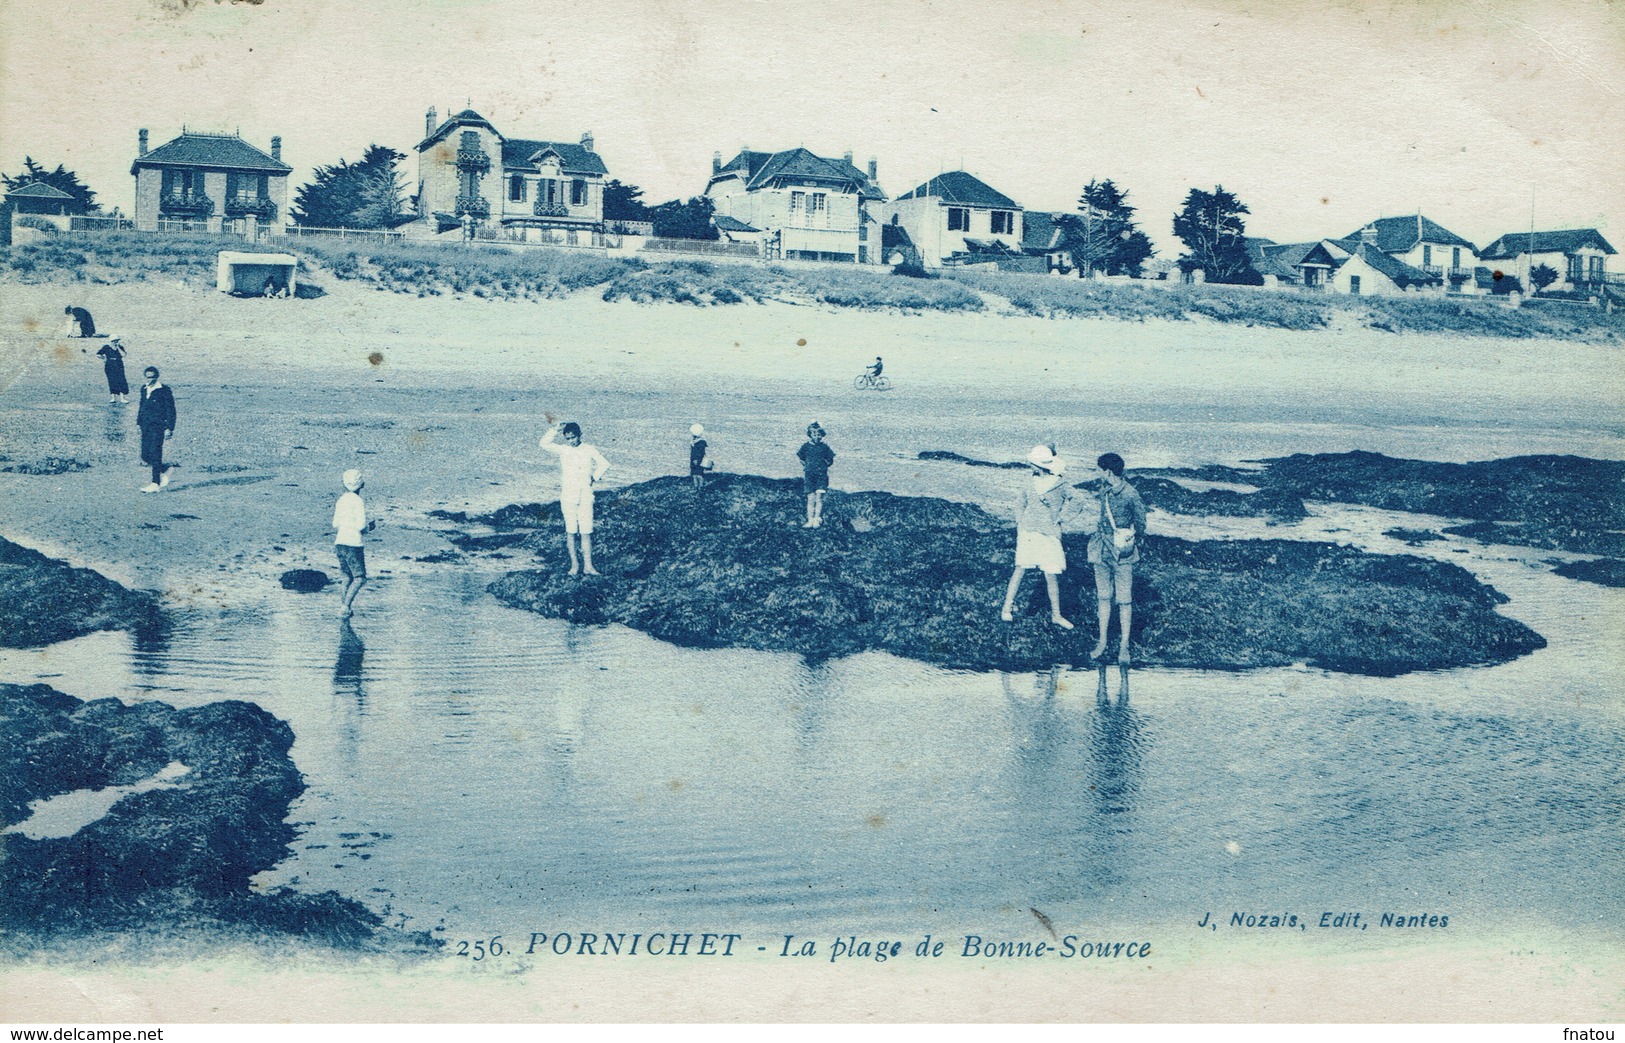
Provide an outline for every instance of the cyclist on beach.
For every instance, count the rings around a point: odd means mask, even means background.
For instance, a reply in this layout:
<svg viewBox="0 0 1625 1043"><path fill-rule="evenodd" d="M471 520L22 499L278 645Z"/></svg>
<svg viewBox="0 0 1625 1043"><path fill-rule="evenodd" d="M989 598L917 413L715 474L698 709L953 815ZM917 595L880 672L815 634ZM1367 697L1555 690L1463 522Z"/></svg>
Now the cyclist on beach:
<svg viewBox="0 0 1625 1043"><path fill-rule="evenodd" d="M883 361L881 357L877 356L873 364L867 368L867 372L870 377L875 378L880 377L883 371Z"/></svg>

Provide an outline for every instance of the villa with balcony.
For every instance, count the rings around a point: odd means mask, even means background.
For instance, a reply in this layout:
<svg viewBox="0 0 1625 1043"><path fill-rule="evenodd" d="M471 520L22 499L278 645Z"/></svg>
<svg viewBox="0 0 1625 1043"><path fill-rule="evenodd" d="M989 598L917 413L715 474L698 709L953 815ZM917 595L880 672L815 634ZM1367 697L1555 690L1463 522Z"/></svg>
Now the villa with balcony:
<svg viewBox="0 0 1625 1043"><path fill-rule="evenodd" d="M466 108L440 123L433 107L425 116L425 138L415 147L418 154L417 222L405 229L410 235L431 236L455 231L466 236L583 246L602 245L603 195L608 169L595 150L592 134L583 134L578 142L506 137L476 111Z"/></svg>
<svg viewBox="0 0 1625 1043"><path fill-rule="evenodd" d="M1483 250L1482 261L1495 269L1515 276L1523 286L1533 287L1530 270L1543 264L1557 272L1557 279L1541 292L1598 296L1612 282L1618 291L1617 277L1608 272L1608 259L1617 252L1596 228L1509 233L1498 238Z"/></svg>
<svg viewBox="0 0 1625 1043"><path fill-rule="evenodd" d="M1474 294L1484 292L1477 284L1474 273L1480 259L1474 244L1421 215L1380 218L1336 242L1367 245L1410 268L1437 278L1449 293Z"/></svg>
<svg viewBox="0 0 1625 1043"><path fill-rule="evenodd" d="M759 232L764 255L786 259L878 264L882 259L880 219L871 209L887 199L877 183L877 160L869 160L867 175L853 165L851 151L838 160L818 156L803 148L771 153L744 149L725 165L719 152L713 155L712 174L706 190L718 219L729 218Z"/></svg>
<svg viewBox="0 0 1625 1043"><path fill-rule="evenodd" d="M922 263L926 268L991 262L1004 266L1022 255L1025 242L1024 213L1022 206L966 171L947 171L897 198L888 209L888 221L905 228L912 242L918 247Z"/></svg>
<svg viewBox="0 0 1625 1043"><path fill-rule="evenodd" d="M287 222L287 181L292 168L281 160L281 137L271 137L269 154L248 143L236 134L202 133L183 129L180 136L149 152L147 129L138 131L138 153L130 172L136 179L134 223L137 230L190 230L235 233L253 239L261 229L280 235Z"/></svg>

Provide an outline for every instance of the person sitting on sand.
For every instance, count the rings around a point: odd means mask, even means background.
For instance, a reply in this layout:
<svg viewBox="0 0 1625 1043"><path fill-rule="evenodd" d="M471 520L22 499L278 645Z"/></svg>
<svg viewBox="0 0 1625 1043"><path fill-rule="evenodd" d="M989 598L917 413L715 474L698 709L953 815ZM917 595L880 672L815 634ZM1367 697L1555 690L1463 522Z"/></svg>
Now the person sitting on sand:
<svg viewBox="0 0 1625 1043"><path fill-rule="evenodd" d="M1015 515L1017 534L1014 569L1009 581L1001 615L1003 622L1014 620L1014 602L1027 569L1038 568L1043 572L1051 610L1051 622L1069 631L1074 626L1061 612L1058 579L1067 566L1061 536L1063 519L1070 512L1076 515L1084 500L1061 482L1066 466L1049 445L1037 445L1026 455L1031 468L1031 480L1023 489L1017 501Z"/></svg>
<svg viewBox="0 0 1625 1043"><path fill-rule="evenodd" d="M341 618L348 619L353 615L353 604L360 590L366 584L368 577L361 535L376 529L377 521L367 521L364 502L360 494L365 485L362 473L354 468L343 472L342 482L346 491L338 498L333 515L332 526L336 530L335 549L340 568L346 578L341 601Z"/></svg>
<svg viewBox="0 0 1625 1043"><path fill-rule="evenodd" d="M94 321L90 312L82 307L72 305L65 307L64 314L70 317L67 319L68 337L86 338L93 337L96 332Z"/></svg>
<svg viewBox="0 0 1625 1043"><path fill-rule="evenodd" d="M796 454L803 464L807 519L802 526L807 528L818 527L822 524L822 510L825 492L829 484L828 472L835 458L833 450L824 442L825 431L816 420L807 427L807 440Z"/></svg>
<svg viewBox="0 0 1625 1043"><path fill-rule="evenodd" d="M104 362L104 373L108 387L110 404L122 403L127 405L129 389L124 364L126 353L119 334L110 334L96 354Z"/></svg>
<svg viewBox="0 0 1625 1043"><path fill-rule="evenodd" d="M704 488L706 476L715 466L708 455L708 444L704 436L704 427L696 422L690 429L691 436L690 459L690 474L695 492L699 492Z"/></svg>
<svg viewBox="0 0 1625 1043"><path fill-rule="evenodd" d="M602 479L610 465L594 446L582 442L581 427L573 421L551 426L539 442L540 448L559 456L561 469L561 487L560 502L566 530L566 542L570 560L569 574L599 575L593 564L591 538L594 527L594 500L593 485ZM582 551L578 560L575 539L578 534ZM564 440L562 445L557 441L561 436Z"/></svg>
<svg viewBox="0 0 1625 1043"><path fill-rule="evenodd" d="M1139 548L1146 531L1146 508L1138 492L1123 476L1125 464L1120 454L1107 452L1096 461L1105 485L1099 497L1100 509L1096 530L1089 541L1088 559L1094 566L1098 607L1098 642L1090 654L1091 659L1099 659L1106 651L1112 604L1116 602L1120 623L1119 664L1127 665L1130 661L1129 643L1132 620L1133 566L1140 559Z"/></svg>

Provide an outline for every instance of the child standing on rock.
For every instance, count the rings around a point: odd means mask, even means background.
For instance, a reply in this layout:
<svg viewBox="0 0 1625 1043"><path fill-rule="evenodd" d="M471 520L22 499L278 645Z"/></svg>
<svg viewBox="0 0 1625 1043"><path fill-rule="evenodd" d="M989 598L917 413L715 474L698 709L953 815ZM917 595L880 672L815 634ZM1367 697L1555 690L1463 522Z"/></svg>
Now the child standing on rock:
<svg viewBox="0 0 1625 1043"><path fill-rule="evenodd" d="M708 454L708 444L704 436L705 432L702 424L696 423L690 427L691 438L690 455L690 474L696 494L704 488L706 475L715 467Z"/></svg>
<svg viewBox="0 0 1625 1043"><path fill-rule="evenodd" d="M815 421L807 427L807 441L796 453L803 465L807 518L802 526L807 528L820 527L822 520L822 509L825 492L829 484L828 472L835 458L833 450L824 442L825 432L819 423Z"/></svg>
<svg viewBox="0 0 1625 1043"><path fill-rule="evenodd" d="M570 560L569 574L600 575L592 563L592 534L594 527L594 484L601 480L610 466L594 446L583 443L580 425L574 421L552 426L538 443L541 448L559 457L561 469L561 487L560 502L566 530L566 542ZM578 535L582 552L578 560L576 545Z"/></svg>
<svg viewBox="0 0 1625 1043"><path fill-rule="evenodd" d="M1038 445L1029 452L1027 458L1032 470L1031 480L1019 496L1016 507L1017 539L1015 553L1015 567L1009 581L1001 615L1002 621L1013 622L1015 599L1027 569L1038 568L1043 572L1051 610L1051 622L1064 629L1073 629L1073 624L1061 613L1058 579L1066 567L1065 554L1061 541L1062 521L1065 514L1083 503L1083 499L1061 482L1066 466L1049 445Z"/></svg>

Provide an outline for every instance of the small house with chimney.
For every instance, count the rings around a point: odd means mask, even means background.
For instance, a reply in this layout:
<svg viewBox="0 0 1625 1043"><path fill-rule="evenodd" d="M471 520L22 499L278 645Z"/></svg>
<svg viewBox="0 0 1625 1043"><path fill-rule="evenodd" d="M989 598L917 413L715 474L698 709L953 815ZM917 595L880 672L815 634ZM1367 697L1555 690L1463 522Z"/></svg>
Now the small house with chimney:
<svg viewBox="0 0 1625 1043"><path fill-rule="evenodd" d="M1380 218L1345 237L1343 241L1368 244L1394 260L1437 278L1452 293L1476 293L1475 270L1479 259L1475 245L1420 214L1401 217Z"/></svg>
<svg viewBox="0 0 1625 1043"><path fill-rule="evenodd" d="M1545 265L1557 272L1557 280L1544 288L1543 292L1599 295L1609 280L1608 259L1617 252L1595 227L1569 230L1514 232L1499 237L1483 250L1482 259L1486 265L1505 275L1512 275L1524 286L1534 286L1530 276L1533 268Z"/></svg>
<svg viewBox="0 0 1625 1043"><path fill-rule="evenodd" d="M759 232L764 254L773 258L879 265L882 260L880 217L875 208L887 198L877 183L877 160L870 158L866 174L854 166L851 151L839 159L821 157L804 148L764 153L746 148L724 165L721 152L714 153L706 195L712 202L720 232L733 227L725 218Z"/></svg>
<svg viewBox="0 0 1625 1043"><path fill-rule="evenodd" d="M238 233L253 239L261 228L279 235L287 224L287 182L292 168L281 160L281 137L272 137L268 154L235 134L195 132L183 127L181 135L154 149L148 149L148 130L138 131L138 154L130 170L136 180L134 222L137 230L156 231L162 228Z"/></svg>
<svg viewBox="0 0 1625 1043"><path fill-rule="evenodd" d="M942 173L893 201L888 208L890 222L906 229L926 268L1020 258L1026 244L1022 206L964 170Z"/></svg>
<svg viewBox="0 0 1625 1043"><path fill-rule="evenodd" d="M465 108L441 122L432 106L425 114L425 136L418 144L417 221L406 230L426 237L458 230L461 234L490 233L516 240L585 246L602 245L603 194L608 172L589 132L574 141L508 137L474 109Z"/></svg>

